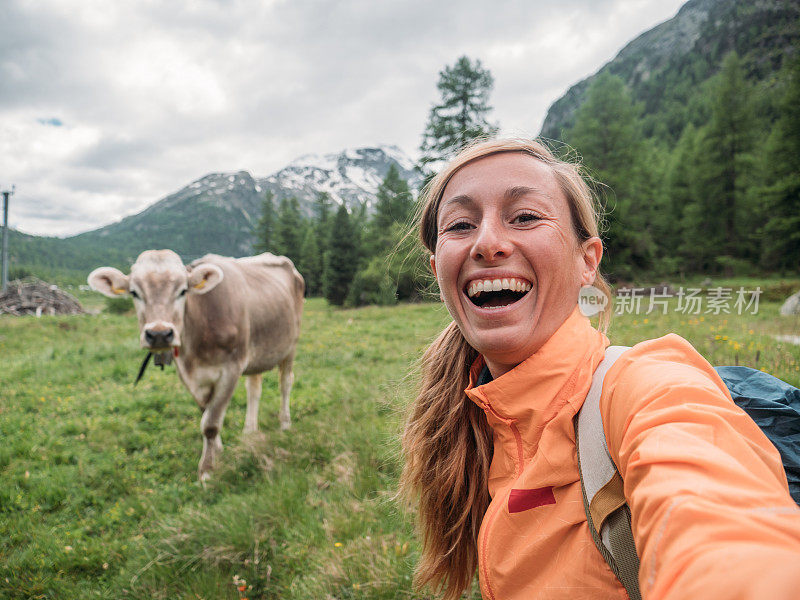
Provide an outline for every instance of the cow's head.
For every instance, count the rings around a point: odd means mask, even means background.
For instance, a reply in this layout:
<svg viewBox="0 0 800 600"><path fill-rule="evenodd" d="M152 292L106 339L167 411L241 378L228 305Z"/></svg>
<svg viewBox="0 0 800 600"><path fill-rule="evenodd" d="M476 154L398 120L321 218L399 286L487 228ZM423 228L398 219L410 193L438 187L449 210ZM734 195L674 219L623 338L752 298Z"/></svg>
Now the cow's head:
<svg viewBox="0 0 800 600"><path fill-rule="evenodd" d="M129 277L113 267L104 267L96 269L88 276L88 282L91 287L109 297L118 297L128 293L133 299L139 323L141 346L152 351L161 351L180 346L187 294L204 294L212 290L223 278L223 271L216 265L202 263L189 268L184 265L178 255L170 250L151 250L143 252L132 266Z"/></svg>

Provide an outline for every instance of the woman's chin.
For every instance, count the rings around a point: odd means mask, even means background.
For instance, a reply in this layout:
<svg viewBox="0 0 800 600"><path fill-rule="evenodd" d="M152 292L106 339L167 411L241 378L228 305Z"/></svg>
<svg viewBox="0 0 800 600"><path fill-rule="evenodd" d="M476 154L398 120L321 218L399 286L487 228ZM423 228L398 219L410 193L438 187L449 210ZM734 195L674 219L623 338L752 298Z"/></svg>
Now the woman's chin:
<svg viewBox="0 0 800 600"><path fill-rule="evenodd" d="M468 341L484 358L488 364L501 364L515 366L530 357L541 346L536 344L535 337L530 335L531 329L527 328L519 328L508 327L492 331L475 332Z"/></svg>

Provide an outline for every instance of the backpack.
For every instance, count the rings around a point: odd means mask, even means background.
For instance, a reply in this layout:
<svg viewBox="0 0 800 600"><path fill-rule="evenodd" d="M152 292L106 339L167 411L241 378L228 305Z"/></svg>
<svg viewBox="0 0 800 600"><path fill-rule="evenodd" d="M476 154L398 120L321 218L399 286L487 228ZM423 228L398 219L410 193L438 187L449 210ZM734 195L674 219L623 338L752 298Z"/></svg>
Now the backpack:
<svg viewBox="0 0 800 600"><path fill-rule="evenodd" d="M630 511L623 493L623 481L608 451L600 411L600 399L604 377L613 364L629 347L609 346L605 357L596 370L585 402L575 419L576 442L580 477L585 512L593 540L609 566L622 583L631 600L642 600L638 582L639 560L632 534ZM786 472L791 497L800 505L800 390L770 375L748 367L724 366L715 368L729 390L735 403L747 412L779 451Z"/></svg>

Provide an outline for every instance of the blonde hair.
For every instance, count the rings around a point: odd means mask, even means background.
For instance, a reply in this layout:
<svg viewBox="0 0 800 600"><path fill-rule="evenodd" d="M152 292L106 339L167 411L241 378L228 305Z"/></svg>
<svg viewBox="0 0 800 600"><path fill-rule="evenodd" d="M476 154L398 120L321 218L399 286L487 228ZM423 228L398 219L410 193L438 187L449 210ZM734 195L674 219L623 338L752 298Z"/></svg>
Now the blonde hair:
<svg viewBox="0 0 800 600"><path fill-rule="evenodd" d="M408 418L402 440L405 463L400 482L400 492L410 504L417 503L417 517L422 536L422 552L415 579L417 586L431 585L435 593L443 593L445 600L456 600L470 584L478 564L477 539L482 519L489 505L488 474L493 452L492 432L481 409L467 398L464 392L469 383L469 371L478 354L466 341L455 323L450 323L424 353L421 387ZM558 159L545 145L535 140L513 139L479 140L466 147L433 178L423 191L421 205L416 218L422 243L434 254L438 235L437 222L439 206L445 189L452 176L470 162L499 153L513 152L526 154L550 167L569 205L576 239L580 242L599 236L599 206L578 165ZM598 270L594 285L610 296L610 288ZM606 330L609 318L606 311L601 315L600 328Z"/></svg>

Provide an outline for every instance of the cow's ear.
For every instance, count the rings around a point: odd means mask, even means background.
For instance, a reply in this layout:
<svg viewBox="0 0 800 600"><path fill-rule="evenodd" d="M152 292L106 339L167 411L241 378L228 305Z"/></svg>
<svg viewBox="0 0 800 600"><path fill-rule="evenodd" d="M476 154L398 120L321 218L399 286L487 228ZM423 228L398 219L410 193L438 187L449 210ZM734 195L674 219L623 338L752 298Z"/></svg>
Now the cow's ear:
<svg viewBox="0 0 800 600"><path fill-rule="evenodd" d="M189 292L195 294L204 294L210 291L222 281L223 277L223 271L217 266L212 264L202 263L193 267L189 275L188 282Z"/></svg>
<svg viewBox="0 0 800 600"><path fill-rule="evenodd" d="M125 275L116 268L108 267L101 267L91 272L88 277L88 284L95 290L109 297L116 297L129 293L129 276Z"/></svg>

